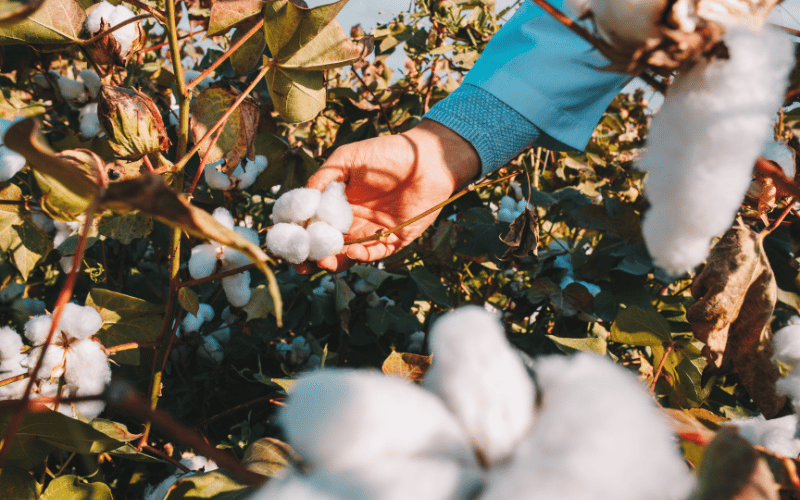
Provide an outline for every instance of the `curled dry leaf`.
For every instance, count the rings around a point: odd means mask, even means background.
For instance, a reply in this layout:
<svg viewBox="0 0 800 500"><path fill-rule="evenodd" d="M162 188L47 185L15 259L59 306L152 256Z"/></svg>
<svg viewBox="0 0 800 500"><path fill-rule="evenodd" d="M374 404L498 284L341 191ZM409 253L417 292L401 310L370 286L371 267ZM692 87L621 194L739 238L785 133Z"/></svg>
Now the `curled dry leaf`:
<svg viewBox="0 0 800 500"><path fill-rule="evenodd" d="M411 353L404 353L394 351L387 357L382 366L382 371L387 375L401 378L411 382L419 383L422 379L430 366L432 361L432 356L428 356Z"/></svg>
<svg viewBox="0 0 800 500"><path fill-rule="evenodd" d="M777 285L764 250L761 237L739 219L736 225L726 232L712 249L706 266L692 284L692 294L697 300L687 311L687 319L696 337L707 345L702 350L708 362L702 377L703 385L712 376L736 371L753 400L767 419L778 415L787 403L786 397L776 393L775 383L780 376L779 370L772 362L772 334L769 323L777 298Z"/></svg>
<svg viewBox="0 0 800 500"><path fill-rule="evenodd" d="M500 239L509 247L502 256L500 260L508 260L514 258L522 258L528 256L538 256L539 230L538 221L534 213L530 209L526 208L511 224L508 233Z"/></svg>

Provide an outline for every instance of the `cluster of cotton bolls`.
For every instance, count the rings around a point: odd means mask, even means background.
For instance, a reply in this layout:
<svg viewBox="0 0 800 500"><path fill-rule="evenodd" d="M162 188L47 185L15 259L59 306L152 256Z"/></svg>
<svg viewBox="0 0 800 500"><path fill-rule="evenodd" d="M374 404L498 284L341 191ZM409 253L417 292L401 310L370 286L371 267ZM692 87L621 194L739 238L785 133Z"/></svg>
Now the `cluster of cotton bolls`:
<svg viewBox="0 0 800 500"><path fill-rule="evenodd" d="M64 377L61 397L84 396L95 396L101 394L111 378L110 364L102 345L91 338L102 328L103 321L99 313L92 307L69 303L64 306L59 326L45 352L44 348L52 323L52 316L45 314L31 318L24 326L25 336L33 347L26 353L22 353L23 344L20 335L11 328L0 329L0 376L7 378L32 371L44 351L44 356L38 376L38 392L32 395L33 400L42 396L54 397L58 394L59 378ZM81 416L91 421L103 411L105 403L100 400L58 404L57 411L72 417ZM0 388L0 399L12 399L21 397L26 385L24 380Z"/></svg>
<svg viewBox="0 0 800 500"><path fill-rule="evenodd" d="M266 242L268 250L274 255L280 257L293 264L299 264L308 259L315 261L338 253L344 246L344 233L348 232L353 220L353 211L345 195L345 184L333 181L323 192L309 188L300 188L289 191L276 200L272 214L274 225L268 232Z"/></svg>
<svg viewBox="0 0 800 500"><path fill-rule="evenodd" d="M13 121L0 119L0 141L2 141L2 145L0 145L0 181L6 181L10 179L25 166L26 162L25 158L20 154L12 150L5 146L5 134L12 125L23 118L19 117Z"/></svg>
<svg viewBox="0 0 800 500"><path fill-rule="evenodd" d="M84 25L86 29L91 35L95 35L102 29L107 29L115 26L131 18L136 16L129 8L122 4L116 6L104 0L95 6L87 17ZM120 45L120 54L124 56L129 52L134 42L138 37L137 23L131 23L112 32L109 36L113 36Z"/></svg>
<svg viewBox="0 0 800 500"><path fill-rule="evenodd" d="M80 132L85 139L90 139L103 133L99 120L96 101L87 103L90 99L96 99L102 84L100 77L92 70L87 69L79 72L77 80L62 76L54 71L49 71L49 76L54 82L59 95L67 102L77 107L81 106L79 114ZM36 85L43 88L51 88L50 82L42 73L34 76L33 80Z"/></svg>
<svg viewBox="0 0 800 500"><path fill-rule="evenodd" d="M230 341L231 331L229 326L234 320L230 313L230 309L226 308L222 315L225 325L201 336L202 342L198 349L198 353L200 357L211 361L217 363L221 362L224 357L223 345ZM177 338L182 338L184 333L200 332L204 324L208 323L214 319L215 313L212 307L208 304L199 304L197 315L191 313L187 313L176 333ZM188 351L185 349L178 349L172 352L173 360L177 360Z"/></svg>
<svg viewBox="0 0 800 500"><path fill-rule="evenodd" d="M146 486L144 494L144 500L160 500L164 499L172 487L178 480L189 477L200 472L210 472L218 469L217 463L205 457L186 452L182 456L180 463L192 472L183 473L179 471L165 479L156 486Z"/></svg>
<svg viewBox="0 0 800 500"><path fill-rule="evenodd" d="M570 255L570 251L568 243L563 240L553 240L548 247L548 253L557 255L553 262L553 267L566 271L558 284L562 289L571 283L578 283L582 285L595 297L602 290L597 285L580 280L576 280L575 272Z"/></svg>
<svg viewBox="0 0 800 500"><path fill-rule="evenodd" d="M497 318L479 307L469 306L443 316L432 328L429 341L434 358L421 386L368 370L320 370L299 379L277 418L291 447L305 460L306 470L291 469L255 493L253 500L362 499L390 500L405 498L425 500L481 498L486 499L638 500L645 497L652 500L685 498L693 484L666 419L637 378L608 360L591 354L546 357L535 361L536 388L519 354L511 347Z"/></svg>
<svg viewBox="0 0 800 500"><path fill-rule="evenodd" d="M498 221L510 223L522 214L525 209L530 207L526 200L522 199L518 201L509 196L502 196L497 214Z"/></svg>
<svg viewBox="0 0 800 500"><path fill-rule="evenodd" d="M249 257L239 251L217 243L212 242L198 245L192 249L191 255L188 265L190 275L195 279L205 278L213 274L219 267L222 272L233 269L252 263ZM222 285L229 303L235 307L244 307L249 301L251 296L250 283L250 275L247 270L246 271L222 278ZM212 215L221 225L233 231L243 238L254 244L259 245L258 233L253 229L236 225L231 214L227 209L220 207L215 210Z"/></svg>
<svg viewBox="0 0 800 500"><path fill-rule="evenodd" d="M319 367L321 363L321 359L317 354L312 354L311 347L307 340L302 337L296 337L291 343L283 342L278 343L276 347L276 354L282 362L293 368L296 368L302 371L313 369Z"/></svg>
<svg viewBox="0 0 800 500"><path fill-rule="evenodd" d="M769 27L758 30L737 26L729 28L723 39L730 56L727 60L714 59L701 61L690 70L675 77L662 107L654 118L647 137L647 152L637 163L638 168L648 172L645 192L653 207L645 214L643 229L645 241L656 265L676 276L701 263L708 255L710 239L724 232L730 225L750 184L753 167L772 131L771 125L782 103L788 75L794 63L793 44L786 36Z"/></svg>
<svg viewBox="0 0 800 500"><path fill-rule="evenodd" d="M229 176L215 168L225 160L204 166L204 177L206 182L211 188L223 190L235 189L240 190L246 189L252 185L260 174L265 171L268 165L268 161L266 157L262 155L257 155L254 161L241 162Z"/></svg>

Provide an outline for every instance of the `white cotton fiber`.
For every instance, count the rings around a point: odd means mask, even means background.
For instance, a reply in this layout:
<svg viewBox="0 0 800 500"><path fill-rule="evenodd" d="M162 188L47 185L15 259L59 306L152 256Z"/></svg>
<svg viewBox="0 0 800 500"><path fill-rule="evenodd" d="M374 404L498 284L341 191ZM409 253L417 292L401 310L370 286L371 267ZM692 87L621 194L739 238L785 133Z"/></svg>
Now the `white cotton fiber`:
<svg viewBox="0 0 800 500"><path fill-rule="evenodd" d="M187 84L199 77L203 72L192 69L184 70L184 79ZM195 88L200 91L207 89L214 81L211 77L207 76L197 84Z"/></svg>
<svg viewBox="0 0 800 500"><path fill-rule="evenodd" d="M249 287L251 278L249 272L243 272L222 278L222 285L229 303L235 307L244 307L249 302L251 295L251 291Z"/></svg>
<svg viewBox="0 0 800 500"><path fill-rule="evenodd" d="M82 108L79 113L80 133L83 137L88 139L96 136L102 132L102 131L97 110L97 103L90 103Z"/></svg>
<svg viewBox="0 0 800 500"><path fill-rule="evenodd" d="M89 337L97 333L103 325L103 321L101 315L92 306L81 306L72 303L68 303L64 306L59 325L59 329L66 334L69 339L81 339Z"/></svg>
<svg viewBox="0 0 800 500"><path fill-rule="evenodd" d="M182 331L187 332L197 332L205 321L198 311L198 317L192 314L187 312L187 313L181 322L181 327Z"/></svg>
<svg viewBox="0 0 800 500"><path fill-rule="evenodd" d="M516 208L516 201L512 198L508 196L503 196L501 199L499 207L500 209L504 209L504 208L510 211L514 211Z"/></svg>
<svg viewBox="0 0 800 500"><path fill-rule="evenodd" d="M311 218L317 211L323 194L319 190L308 188L297 188L285 193L277 199L273 206L272 216L275 224L282 223L294 223L299 224L304 222Z"/></svg>
<svg viewBox="0 0 800 500"><path fill-rule="evenodd" d="M231 248L225 247L223 253L223 267L227 270L251 264L251 259L245 254L237 250ZM251 228L240 226L235 226L233 229L234 232L256 246L260 246L258 232Z"/></svg>
<svg viewBox="0 0 800 500"><path fill-rule="evenodd" d="M358 278L353 285L353 291L360 294L363 293L370 293L376 290L377 288L376 286L368 282L362 278Z"/></svg>
<svg viewBox="0 0 800 500"><path fill-rule="evenodd" d="M193 471L199 471L210 472L218 469L217 465L214 461L207 458L190 452L186 452L181 455L182 456L180 463Z"/></svg>
<svg viewBox="0 0 800 500"><path fill-rule="evenodd" d="M92 98L96 98L102 84L101 80L99 76L96 72L92 70L87 69L79 72L79 77L83 82L89 94Z"/></svg>
<svg viewBox="0 0 800 500"><path fill-rule="evenodd" d="M20 363L27 357L21 354L18 358L10 360L3 360L0 364L0 380L4 380L13 377L27 373L27 368ZM23 379L0 387L0 400L16 399L20 399L23 395L27 385L27 380Z"/></svg>
<svg viewBox="0 0 800 500"><path fill-rule="evenodd" d="M588 0L588 7L592 10L594 19L600 32L604 35L614 44L623 48L633 48L642 45L650 38L659 37L658 23L667 4L666 0ZM583 7L582 2L572 0L575 5L569 7L580 11Z"/></svg>
<svg viewBox="0 0 800 500"><path fill-rule="evenodd" d="M101 18L108 25L112 14L115 10L115 6L104 0L94 7L86 19L85 24L85 28L89 33L94 34L101 29Z"/></svg>
<svg viewBox="0 0 800 500"><path fill-rule="evenodd" d="M25 166L26 162L25 158L17 152L11 150L4 146L0 148L0 181L6 181L10 179Z"/></svg>
<svg viewBox="0 0 800 500"><path fill-rule="evenodd" d="M498 210L497 217L498 221L509 223L513 222L516 218L514 212L506 208L501 208Z"/></svg>
<svg viewBox="0 0 800 500"><path fill-rule="evenodd" d="M223 359L224 355L221 344L219 342L214 336L207 336L203 338L203 342L198 349L198 353L200 357L210 360L216 363L220 363Z"/></svg>
<svg viewBox="0 0 800 500"><path fill-rule="evenodd" d="M212 217L219 223L223 226L230 230L233 230L235 223L234 218L228 210L223 207L217 207L212 214Z"/></svg>
<svg viewBox="0 0 800 500"><path fill-rule="evenodd" d="M211 275L215 272L217 264L217 253L218 247L211 244L201 244L196 246L192 250L188 265L189 273L193 279L200 279L205 278Z"/></svg>
<svg viewBox="0 0 800 500"><path fill-rule="evenodd" d="M105 401L101 399L93 401L85 401L73 403L76 412L84 418L89 421L93 420L101 414L105 407ZM100 394L100 392L87 391L77 387L73 395L77 397L86 396L94 396Z"/></svg>
<svg viewBox="0 0 800 500"><path fill-rule="evenodd" d="M208 304L200 303L198 309L198 316L202 317L206 321L211 321L215 318L215 313L213 307Z"/></svg>
<svg viewBox="0 0 800 500"><path fill-rule="evenodd" d="M40 213L33 213L31 216L32 222L44 232L49 233L53 231L55 227L51 218L44 214Z"/></svg>
<svg viewBox="0 0 800 500"><path fill-rule="evenodd" d="M467 306L441 316L430 331L429 346L433 356L433 361L423 380L423 387L440 397L460 422L474 445L479 448L490 463L500 462L509 456L533 423L535 396L534 385L522 361L507 340L499 318L477 306Z"/></svg>
<svg viewBox="0 0 800 500"><path fill-rule="evenodd" d="M326 370L317 371L298 379L287 401L287 406L279 410L278 421L284 430L290 445L314 468L340 469L371 467L389 458L403 459L421 456L451 460L469 467L475 463L474 455L458 423L437 397L404 380L386 376L376 371Z"/></svg>
<svg viewBox="0 0 800 500"><path fill-rule="evenodd" d="M210 335L217 339L221 343L229 343L231 336L231 329L227 325L216 330L211 332Z"/></svg>
<svg viewBox="0 0 800 500"><path fill-rule="evenodd" d="M493 470L482 500L609 500L676 500L685 498L693 483L668 422L643 385L635 376L607 359L586 352L571 357L553 356L537 359L535 367L537 385L541 392L541 409L530 432L520 444L509 466Z"/></svg>
<svg viewBox="0 0 800 500"><path fill-rule="evenodd" d="M129 52L133 42L138 36L138 32L137 28L138 22L131 23L113 32L113 35L120 44L120 52L124 55ZM112 13L109 20L111 27L115 26L135 16L131 10L123 4L119 4Z"/></svg>
<svg viewBox="0 0 800 500"><path fill-rule="evenodd" d="M750 183L753 166L771 132L771 124L782 101L789 71L794 61L792 44L786 36L770 28L755 32L742 28L733 28L722 38L730 51L730 60L701 61L693 69L676 77L661 109L655 116L647 138L647 151L636 167L648 172L645 191L653 207L644 215L643 232L647 246L657 265L673 275L678 275L701 263L709 253L709 239L724 232L731 224Z"/></svg>
<svg viewBox="0 0 800 500"><path fill-rule="evenodd" d="M36 316L28 320L24 326L25 336L33 346L37 346L43 344L47 339L52 323L52 317L49 315L43 315L39 316Z"/></svg>
<svg viewBox="0 0 800 500"><path fill-rule="evenodd" d="M343 233L348 233L353 220L353 214L351 205L349 204L345 195L345 184L338 182L331 182L322 194L319 206L314 217L314 220L324 221Z"/></svg>
<svg viewBox="0 0 800 500"><path fill-rule="evenodd" d="M258 155L254 161L248 161L246 165L240 164L234 171L232 175L240 180L237 186L238 189L246 189L252 185L260 174L264 171L267 165L267 161L266 156Z"/></svg>
<svg viewBox="0 0 800 500"><path fill-rule="evenodd" d="M266 245L269 252L276 256L284 259L291 263L296 264L302 263L308 258L310 251L310 239L306 230L302 227L295 224L285 223L277 223L267 232Z"/></svg>
<svg viewBox="0 0 800 500"><path fill-rule="evenodd" d="M21 359L21 350L23 346L22 338L20 336L15 330L9 327L0 327L0 369L7 370L4 366L7 361L15 361L19 362Z"/></svg>
<svg viewBox="0 0 800 500"><path fill-rule="evenodd" d="M67 383L80 389L86 394L100 394L111 379L111 372L108 359L100 343L90 339L82 339L69 344L66 353L66 364L64 376Z"/></svg>
<svg viewBox="0 0 800 500"><path fill-rule="evenodd" d="M791 324L776 331L773 336L774 359L791 365L800 364L800 324Z"/></svg>
<svg viewBox="0 0 800 500"><path fill-rule="evenodd" d="M765 159L773 161L779 164L788 178L793 180L795 173L795 156L793 151L788 147L786 143L769 140L763 150L761 154Z"/></svg>
<svg viewBox="0 0 800 500"><path fill-rule="evenodd" d="M60 377L64 372L65 350L63 346L50 344L45 352L42 364L37 378L44 380L49 379L54 379ZM42 354L43 346L37 346L30 350L26 359L22 362L23 366L27 367L29 372L32 373Z"/></svg>
<svg viewBox="0 0 800 500"><path fill-rule="evenodd" d="M342 233L332 226L325 222L320 221L309 224L306 230L308 234L310 243L310 249L308 259L316 261L328 256L338 254L342 249L344 245L344 239Z"/></svg>
<svg viewBox="0 0 800 500"><path fill-rule="evenodd" d="M64 77L60 77L57 81L59 92L64 100L68 101L85 102L88 100L86 90L82 82Z"/></svg>
<svg viewBox="0 0 800 500"><path fill-rule="evenodd" d="M210 187L215 189L226 190L230 188L232 184L230 179L227 175L216 168L216 164L209 164L204 166L204 177L205 181Z"/></svg>
<svg viewBox="0 0 800 500"><path fill-rule="evenodd" d="M774 452L790 458L796 458L800 452L800 439L794 438L798 422L797 415L789 415L767 421L762 414L755 417L734 419L726 425L733 425L739 430L739 434L754 445L762 446Z"/></svg>

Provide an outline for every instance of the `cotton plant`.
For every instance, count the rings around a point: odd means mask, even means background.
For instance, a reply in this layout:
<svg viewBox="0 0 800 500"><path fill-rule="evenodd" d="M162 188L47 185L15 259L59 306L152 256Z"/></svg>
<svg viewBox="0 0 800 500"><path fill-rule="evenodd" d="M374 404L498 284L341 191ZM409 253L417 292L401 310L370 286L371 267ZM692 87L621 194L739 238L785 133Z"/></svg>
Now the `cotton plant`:
<svg viewBox="0 0 800 500"><path fill-rule="evenodd" d="M333 181L323 192L309 188L298 188L283 194L274 204L272 213L274 225L268 232L266 242L268 250L273 254L297 265L309 259L315 261L340 252L344 245L344 233L348 232L353 220L353 212L345 194L345 184Z"/></svg>
<svg viewBox="0 0 800 500"><path fill-rule="evenodd" d="M268 165L268 161L266 157L262 155L256 155L255 160L240 163L233 171L230 176L222 172L217 168L223 161L206 165L203 172L206 183L212 188L222 190L241 190L249 188L255 181L259 175L265 171Z"/></svg>
<svg viewBox="0 0 800 500"><path fill-rule="evenodd" d="M99 313L92 307L69 303L64 306L59 324L49 345L44 349L52 324L52 316L45 314L33 317L25 324L24 335L32 347L27 353L22 353L23 339L16 331L7 327L0 329L0 375L3 379L31 372L45 353L38 375L38 390L31 395L32 399L58 396L59 380L64 378L60 397L85 396L96 396L101 394L111 379L110 365L103 346L92 338L102 327L103 321ZM60 403L55 410L72 417L82 417L91 421L103 411L105 403L101 400L71 403ZM0 388L0 399L15 399L21 397L27 384L22 380ZM52 409L55 403L48 403Z"/></svg>
<svg viewBox="0 0 800 500"><path fill-rule="evenodd" d="M601 290L599 286L582 280L577 279L570 255L571 251L570 246L563 240L554 240L548 246L548 251L557 255L553 262L553 267L564 270L564 275L558 283L559 287L564 288L571 283L577 283L583 286L595 297Z"/></svg>
<svg viewBox="0 0 800 500"><path fill-rule="evenodd" d="M509 196L502 196L497 214L498 221L510 223L520 216L529 205L526 200L522 199L518 201Z"/></svg>
<svg viewBox="0 0 800 500"><path fill-rule="evenodd" d="M535 360L536 389L521 359L508 342L497 317L473 305L444 315L430 331L433 360L421 386L367 370L324 369L299 378L277 418L291 447L305 460L303 470L290 468L282 478L274 478L252 496L252 500L353 499L397 500L410 497L422 500L490 499L637 500L668 500L685 498L694 483L676 445L671 427L640 381L626 370L601 357L585 353L570 357L552 356Z"/></svg>
<svg viewBox="0 0 800 500"><path fill-rule="evenodd" d="M187 312L176 332L177 338L184 338L185 333L200 333L200 345L196 348L199 357L216 364L224 360L224 345L230 341L231 334L229 325L234 321L228 321L231 309L227 308L223 315L225 325L210 331L203 327L214 319L215 313L211 305L200 302L197 315ZM171 353L172 361L177 361L189 352L189 346L183 345Z"/></svg>
<svg viewBox="0 0 800 500"><path fill-rule="evenodd" d="M218 268L222 271L230 270L247 265L252 261L246 255L239 251L214 242L210 242L195 246L192 250L188 266L189 274L195 279L205 278L215 273ZM222 285L229 303L235 307L244 307L249 301L251 296L250 283L250 275L247 270L233 275L222 278ZM214 211L212 215L219 223L255 245L259 245L258 233L253 229L236 225L232 216L227 209L220 207Z"/></svg>

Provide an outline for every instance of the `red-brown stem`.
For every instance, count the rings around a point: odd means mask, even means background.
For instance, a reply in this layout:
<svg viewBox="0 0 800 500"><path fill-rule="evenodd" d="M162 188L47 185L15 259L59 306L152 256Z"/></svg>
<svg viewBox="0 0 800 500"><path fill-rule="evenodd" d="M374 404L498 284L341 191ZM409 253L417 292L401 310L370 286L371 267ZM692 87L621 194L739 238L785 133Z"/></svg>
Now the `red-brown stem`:
<svg viewBox="0 0 800 500"><path fill-rule="evenodd" d="M433 84L436 77L436 73L435 70L439 60L438 58L433 61L431 68L431 73L428 80L425 94L423 102L423 109L424 113L428 112L430 108L430 99L432 92L433 88Z"/></svg>
<svg viewBox="0 0 800 500"><path fill-rule="evenodd" d="M214 274L207 277L188 281L179 284L179 288L189 287L229 276L230 276L257 268L255 264L248 264L248 265Z"/></svg>
<svg viewBox="0 0 800 500"><path fill-rule="evenodd" d="M197 185L207 163L208 158L213 150L220 135L222 129L220 128L215 134L212 138L210 142L207 150L203 156L201 160L197 171L193 179L189 190L185 194L191 195L194 191Z"/></svg>
<svg viewBox="0 0 800 500"><path fill-rule="evenodd" d="M0 205L17 205L22 206L26 205L27 202L24 200L18 201L20 200L0 200Z"/></svg>
<svg viewBox="0 0 800 500"><path fill-rule="evenodd" d="M146 167L151 173L155 173L155 170L150 160L146 154L143 158L144 163Z"/></svg>
<svg viewBox="0 0 800 500"><path fill-rule="evenodd" d="M0 387L5 386L20 380L23 380L28 377L28 373L25 373L15 376L2 380L0 380Z"/></svg>
<svg viewBox="0 0 800 500"><path fill-rule="evenodd" d="M106 35L115 31L125 26L154 16L151 14L143 14L130 18L112 27L107 29L88 39L78 42L83 45L88 45L93 43L97 41Z"/></svg>
<svg viewBox="0 0 800 500"><path fill-rule="evenodd" d="M137 0L124 0L127 2L148 12L162 24L165 22L166 14L162 11L152 7Z"/></svg>
<svg viewBox="0 0 800 500"><path fill-rule="evenodd" d="M112 355L122 351L130 350L140 348L150 347L154 347L158 346L159 342L157 341L153 341L149 342L135 342L119 345L105 349L106 355Z"/></svg>
<svg viewBox="0 0 800 500"><path fill-rule="evenodd" d="M755 168L762 174L773 179L777 188L792 196L796 199L800 199L800 187L796 185L793 181L787 178L781 168L772 162L763 158L759 158L756 162Z"/></svg>
<svg viewBox="0 0 800 500"><path fill-rule="evenodd" d="M361 84L364 88L371 96L374 103L378 105L385 122L389 131L393 136L395 134L387 113L383 105L372 90L358 73L355 67L351 67L351 69Z"/></svg>
<svg viewBox="0 0 800 500"><path fill-rule="evenodd" d="M181 158L174 166L174 170L178 171L182 169L193 155L198 152L202 144L225 123L230 116L256 86L266 74L270 66L268 65L263 67L256 77L240 96L239 95L230 108L206 133L199 141L197 141L190 151Z"/></svg>
<svg viewBox="0 0 800 500"><path fill-rule="evenodd" d="M768 234L778 228L791 211L793 207L795 198L790 196L787 201L787 205L777 219L771 224L769 228L765 229L765 234Z"/></svg>
<svg viewBox="0 0 800 500"><path fill-rule="evenodd" d="M654 378L652 383L650 387L650 391L653 392L655 389L656 384L660 375L663 370L664 365L667 358L673 349L675 344L671 342L666 346L666 349L654 374Z"/></svg>
<svg viewBox="0 0 800 500"><path fill-rule="evenodd" d="M233 45L217 60L213 63L197 77L186 85L187 92L193 88L198 84L212 72L229 57L234 52L240 47L254 34L264 26L264 19L262 18L239 40Z"/></svg>
<svg viewBox="0 0 800 500"><path fill-rule="evenodd" d="M143 49L142 52L147 52L160 49L170 44L166 41L156 45ZM178 37L178 40L183 40L194 36L202 33L207 30L201 28L197 31Z"/></svg>
<svg viewBox="0 0 800 500"><path fill-rule="evenodd" d="M164 460L170 463L176 467L180 469L185 473L191 472L191 469L190 469L181 463L170 456L148 445L142 446L142 450L151 453Z"/></svg>
<svg viewBox="0 0 800 500"><path fill-rule="evenodd" d="M4 464L12 445L13 439L27 411L33 386L37 379L45 358L46 351L53 340L63 312L64 307L71 299L85 249L89 231L92 225L94 214L99 203L95 201L86 209L86 217L73 259L72 267L59 294L54 308L50 330L34 367L30 373L30 377L21 401L21 408L10 419L3 437L2 447L0 447L0 469ZM102 197L103 188L101 188L96 201Z"/></svg>
<svg viewBox="0 0 800 500"><path fill-rule="evenodd" d="M214 416L210 417L196 425L193 429L200 429L217 420L235 412L255 405L266 401L271 403L275 401L275 397L280 394L276 393L274 394L258 398L229 409Z"/></svg>

